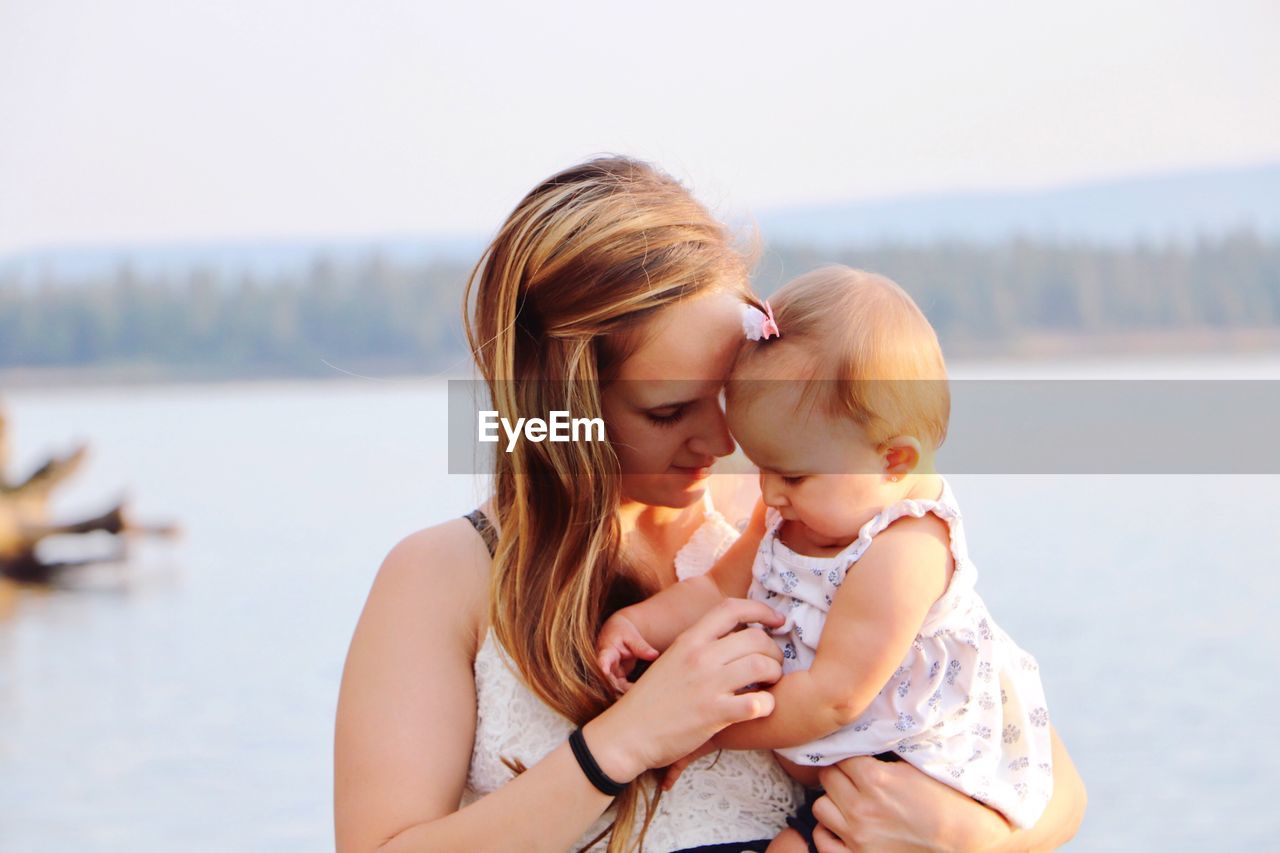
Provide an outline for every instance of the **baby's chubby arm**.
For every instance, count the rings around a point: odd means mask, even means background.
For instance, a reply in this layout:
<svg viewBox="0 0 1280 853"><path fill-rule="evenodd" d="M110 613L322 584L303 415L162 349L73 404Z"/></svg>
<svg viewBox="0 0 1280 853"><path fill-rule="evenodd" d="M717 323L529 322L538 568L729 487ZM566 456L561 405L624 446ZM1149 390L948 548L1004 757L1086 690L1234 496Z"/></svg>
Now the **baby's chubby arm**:
<svg viewBox="0 0 1280 853"><path fill-rule="evenodd" d="M708 573L672 585L644 601L617 611L603 625L597 641L597 664L619 692L624 692L630 685L626 677L637 659L653 660L673 642L675 638L723 600L730 597L744 597L750 585L752 564L764 530L764 505L758 502L748 526Z"/></svg>
<svg viewBox="0 0 1280 853"><path fill-rule="evenodd" d="M906 655L929 610L945 590L952 566L947 528L943 521L929 514L923 518L903 518L884 531L847 574L828 615L811 669L787 674L771 688L776 708L769 716L727 727L713 739L718 747L737 749L775 749L801 745L832 733L856 720L882 689Z"/></svg>

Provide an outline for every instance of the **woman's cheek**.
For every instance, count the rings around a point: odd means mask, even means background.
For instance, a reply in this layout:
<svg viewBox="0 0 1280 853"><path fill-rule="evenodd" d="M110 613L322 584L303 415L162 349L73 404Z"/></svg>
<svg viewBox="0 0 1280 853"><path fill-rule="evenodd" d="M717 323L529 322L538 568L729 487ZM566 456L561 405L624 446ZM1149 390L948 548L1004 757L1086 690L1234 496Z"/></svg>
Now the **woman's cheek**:
<svg viewBox="0 0 1280 853"><path fill-rule="evenodd" d="M671 460L679 443L673 445L671 438L642 415L627 422L619 422L613 433L608 433L621 464L623 473L632 475L662 473L672 464Z"/></svg>

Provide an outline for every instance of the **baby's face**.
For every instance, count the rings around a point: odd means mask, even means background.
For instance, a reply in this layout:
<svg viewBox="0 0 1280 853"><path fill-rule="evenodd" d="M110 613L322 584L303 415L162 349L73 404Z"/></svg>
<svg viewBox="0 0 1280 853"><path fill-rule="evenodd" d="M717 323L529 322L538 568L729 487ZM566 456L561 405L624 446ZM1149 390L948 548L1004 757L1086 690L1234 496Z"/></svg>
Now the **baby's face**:
<svg viewBox="0 0 1280 853"><path fill-rule="evenodd" d="M731 399L727 412L730 429L746 455L760 470L760 483L764 501L800 531L809 544L819 547L841 547L856 539L861 526L892 499L892 490L885 471L886 461L861 428L847 418L837 418L802 403L802 382L770 381L745 403Z"/></svg>

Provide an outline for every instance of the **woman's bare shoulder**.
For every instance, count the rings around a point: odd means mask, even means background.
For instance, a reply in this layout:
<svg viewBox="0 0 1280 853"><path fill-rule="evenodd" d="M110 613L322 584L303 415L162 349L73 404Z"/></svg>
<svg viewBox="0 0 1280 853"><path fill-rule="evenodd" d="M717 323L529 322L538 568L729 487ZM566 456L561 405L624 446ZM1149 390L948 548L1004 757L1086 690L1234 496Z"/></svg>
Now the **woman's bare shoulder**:
<svg viewBox="0 0 1280 853"><path fill-rule="evenodd" d="M433 632L439 635L440 629L448 627L458 631L461 638L473 644L477 641L487 615L488 588L491 561L483 540L467 520L458 518L411 533L395 544L386 555L374 580L365 610L393 614L394 622L404 618L435 626Z"/></svg>
<svg viewBox="0 0 1280 853"><path fill-rule="evenodd" d="M402 828L441 817L456 809L467 778L476 713L473 666L488 593L489 557L482 539L465 519L457 519L409 534L389 550L378 571L351 640L338 701L335 729L335 823L339 850L372 850Z"/></svg>

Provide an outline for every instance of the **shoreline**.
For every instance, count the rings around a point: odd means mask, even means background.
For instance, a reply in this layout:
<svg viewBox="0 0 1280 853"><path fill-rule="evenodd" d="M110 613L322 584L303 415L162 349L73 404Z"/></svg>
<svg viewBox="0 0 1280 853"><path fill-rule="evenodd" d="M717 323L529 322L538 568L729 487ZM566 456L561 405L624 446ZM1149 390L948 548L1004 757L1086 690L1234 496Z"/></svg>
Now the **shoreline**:
<svg viewBox="0 0 1280 853"><path fill-rule="evenodd" d="M969 364L994 365L1008 364L1029 365L1067 361L1085 364L1110 360L1174 360L1280 355L1280 327L1238 329L1195 329L1083 335L1064 333L1039 333L995 341L967 340L943 342L948 362L959 369ZM0 391L179 385L274 384L356 381L400 384L475 378L462 361L460 357L446 366L412 366L402 362L330 368L321 372L267 368L256 370L193 367L171 368L156 364L122 364L80 367L40 367L0 368Z"/></svg>

